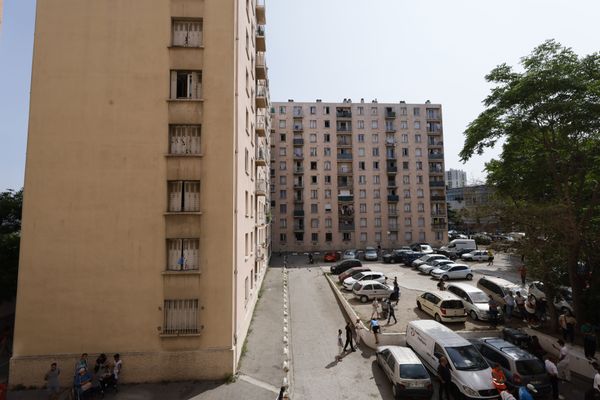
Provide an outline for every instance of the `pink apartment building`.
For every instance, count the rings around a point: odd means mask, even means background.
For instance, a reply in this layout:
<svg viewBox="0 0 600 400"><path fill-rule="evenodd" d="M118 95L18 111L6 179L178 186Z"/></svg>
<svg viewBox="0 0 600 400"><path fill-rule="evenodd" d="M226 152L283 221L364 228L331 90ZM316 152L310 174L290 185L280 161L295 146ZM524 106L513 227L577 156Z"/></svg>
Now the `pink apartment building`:
<svg viewBox="0 0 600 400"><path fill-rule="evenodd" d="M447 241L447 224L443 144L442 113L441 104L420 104L364 102L353 103L349 98L340 103L310 102L293 102L273 103L271 110L273 121L271 132L271 182L272 242L274 251L320 251L372 247L393 248L417 242L428 242L433 245L439 245Z"/></svg>

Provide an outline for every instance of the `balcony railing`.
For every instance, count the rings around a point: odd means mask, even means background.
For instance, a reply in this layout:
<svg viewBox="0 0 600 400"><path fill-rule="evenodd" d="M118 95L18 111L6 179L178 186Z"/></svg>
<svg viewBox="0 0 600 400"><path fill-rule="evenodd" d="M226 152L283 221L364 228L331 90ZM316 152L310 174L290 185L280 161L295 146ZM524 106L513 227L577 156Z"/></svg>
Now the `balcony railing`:
<svg viewBox="0 0 600 400"><path fill-rule="evenodd" d="M267 121L266 113L257 113L256 118L256 123L255 130L257 135L263 137L266 135L266 131Z"/></svg>
<svg viewBox="0 0 600 400"><path fill-rule="evenodd" d="M352 116L352 112L349 110L337 110L336 115L337 118L351 118Z"/></svg>
<svg viewBox="0 0 600 400"><path fill-rule="evenodd" d="M269 92L267 82L266 80L258 80L256 86L256 108L267 108L270 101L269 96Z"/></svg>
<svg viewBox="0 0 600 400"><path fill-rule="evenodd" d="M386 153L386 159L396 159L395 153L388 153L390 152Z"/></svg>
<svg viewBox="0 0 600 400"><path fill-rule="evenodd" d="M255 7L257 19L257 23L262 25L266 24L266 23L265 0L256 0L256 5Z"/></svg>
<svg viewBox="0 0 600 400"><path fill-rule="evenodd" d="M304 230L304 226L302 225L294 225L293 231L294 230L296 232L303 232Z"/></svg>
<svg viewBox="0 0 600 400"><path fill-rule="evenodd" d="M266 70L267 72L266 59L265 52L259 51L258 51L256 55L255 70L256 68L257 79L266 79Z"/></svg>
<svg viewBox="0 0 600 400"><path fill-rule="evenodd" d="M257 150L256 159L256 165L259 166L265 166L269 162L268 157L269 159L267 151L263 148L258 146Z"/></svg>
<svg viewBox="0 0 600 400"><path fill-rule="evenodd" d="M304 186L303 182L302 182L297 181L293 183L293 188L296 189L302 189Z"/></svg>
<svg viewBox="0 0 600 400"><path fill-rule="evenodd" d="M256 195L259 196L266 196L267 190L267 181L264 179L258 179L256 182Z"/></svg>
<svg viewBox="0 0 600 400"><path fill-rule="evenodd" d="M444 158L444 154L442 153L429 153L428 156L429 159L442 159Z"/></svg>
<svg viewBox="0 0 600 400"><path fill-rule="evenodd" d="M353 223L340 223L339 226L339 230L342 231L354 231L355 227L355 224Z"/></svg>
<svg viewBox="0 0 600 400"><path fill-rule="evenodd" d="M265 252L263 247L259 245L256 246L256 251L255 256L257 261L263 260L265 256Z"/></svg>
<svg viewBox="0 0 600 400"><path fill-rule="evenodd" d="M338 153L337 155L337 159L340 160L352 160L352 157L353 159L351 152L350 154L344 153Z"/></svg>
<svg viewBox="0 0 600 400"><path fill-rule="evenodd" d="M296 217L304 217L305 213L304 210L294 210L293 212L293 216Z"/></svg>
<svg viewBox="0 0 600 400"><path fill-rule="evenodd" d="M346 124L344 125L336 125L336 128L338 132L351 132L352 130L351 124Z"/></svg>
<svg viewBox="0 0 600 400"><path fill-rule="evenodd" d="M352 146L352 140L350 139L338 139L337 141L337 145L340 146Z"/></svg>
<svg viewBox="0 0 600 400"><path fill-rule="evenodd" d="M446 197L444 196L435 195L431 195L430 199L433 201L445 201L446 199Z"/></svg>
<svg viewBox="0 0 600 400"><path fill-rule="evenodd" d="M399 200L399 196L397 195L388 195L387 198L388 201L393 202L398 202Z"/></svg>
<svg viewBox="0 0 600 400"><path fill-rule="evenodd" d="M295 167L293 171L295 175L296 174L303 174L304 172L303 167Z"/></svg>
<svg viewBox="0 0 600 400"><path fill-rule="evenodd" d="M339 195L338 197L338 201L341 202L352 202L353 200L353 195Z"/></svg>
<svg viewBox="0 0 600 400"><path fill-rule="evenodd" d="M299 139L295 138L293 140L293 145L303 145L304 143L304 139L300 138Z"/></svg>
<svg viewBox="0 0 600 400"><path fill-rule="evenodd" d="M387 146L395 146L396 142L397 141L393 138L387 138L385 144Z"/></svg>
<svg viewBox="0 0 600 400"><path fill-rule="evenodd" d="M304 157L302 153L300 153L294 152L293 157L295 159L303 159Z"/></svg>
<svg viewBox="0 0 600 400"><path fill-rule="evenodd" d="M351 174L353 173L353 169L351 168L338 168L338 174L344 175Z"/></svg>
<svg viewBox="0 0 600 400"><path fill-rule="evenodd" d="M445 182L443 181L429 181L429 186L432 187L443 187L445 186Z"/></svg>
<svg viewBox="0 0 600 400"><path fill-rule="evenodd" d="M385 130L386 133L392 133L396 132L396 130L393 125L386 125Z"/></svg>
<svg viewBox="0 0 600 400"><path fill-rule="evenodd" d="M396 224L392 224L394 225L388 225L388 230L391 231L398 231L398 225Z"/></svg>
<svg viewBox="0 0 600 400"><path fill-rule="evenodd" d="M392 111L386 111L385 114L385 118L387 119L391 119L396 118L396 112Z"/></svg>
<svg viewBox="0 0 600 400"><path fill-rule="evenodd" d="M293 131L296 132L302 132L303 130L303 125L301 124L293 124Z"/></svg>
<svg viewBox="0 0 600 400"><path fill-rule="evenodd" d="M397 166L386 166L386 171L389 173L397 173L398 169Z"/></svg>
<svg viewBox="0 0 600 400"><path fill-rule="evenodd" d="M396 209L388 209L388 215L391 216L397 216L398 214L398 210Z"/></svg>

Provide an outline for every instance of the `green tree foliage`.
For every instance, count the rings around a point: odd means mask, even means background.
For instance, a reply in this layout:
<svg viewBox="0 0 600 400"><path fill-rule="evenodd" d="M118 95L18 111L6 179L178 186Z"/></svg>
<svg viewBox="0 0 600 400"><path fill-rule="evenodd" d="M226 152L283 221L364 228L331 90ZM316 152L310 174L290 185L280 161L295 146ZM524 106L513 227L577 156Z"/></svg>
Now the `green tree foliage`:
<svg viewBox="0 0 600 400"><path fill-rule="evenodd" d="M463 162L502 141L502 155L487 164L488 184L493 185L506 202L503 214L528 235L521 245L530 271L537 277L547 281L548 291L553 292L558 284L569 284L573 289L575 311L580 320L586 318L585 307L591 293L590 286L598 282L597 254L600 227L600 53L580 57L570 49L550 40L535 48L532 53L521 60L521 68L517 71L505 64L498 66L485 77L493 85L491 92L484 102L486 109L467 127L465 143L460 155Z"/></svg>
<svg viewBox="0 0 600 400"><path fill-rule="evenodd" d="M16 192L12 190L0 193L0 302L13 300L16 295L20 237L22 205L23 193L22 189Z"/></svg>

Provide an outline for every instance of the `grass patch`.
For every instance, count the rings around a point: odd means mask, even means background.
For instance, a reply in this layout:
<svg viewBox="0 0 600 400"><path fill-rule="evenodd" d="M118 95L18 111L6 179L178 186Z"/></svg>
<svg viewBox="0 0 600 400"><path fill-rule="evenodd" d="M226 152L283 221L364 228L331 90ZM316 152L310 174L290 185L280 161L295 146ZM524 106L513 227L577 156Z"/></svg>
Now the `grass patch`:
<svg viewBox="0 0 600 400"><path fill-rule="evenodd" d="M225 383L228 384L235 383L237 380L237 374L230 373L225 376Z"/></svg>

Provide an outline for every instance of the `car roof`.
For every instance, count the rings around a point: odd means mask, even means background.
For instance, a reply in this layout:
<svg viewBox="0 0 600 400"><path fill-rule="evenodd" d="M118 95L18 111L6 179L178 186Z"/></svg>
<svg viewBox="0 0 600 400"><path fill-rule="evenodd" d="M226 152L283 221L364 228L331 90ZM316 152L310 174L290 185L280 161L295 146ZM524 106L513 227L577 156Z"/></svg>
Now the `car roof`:
<svg viewBox="0 0 600 400"><path fill-rule="evenodd" d="M483 276L485 277L480 278L480 280L485 279L502 287L517 288L518 288L523 292L527 292L527 289L515 283L509 281L505 279L497 277Z"/></svg>
<svg viewBox="0 0 600 400"><path fill-rule="evenodd" d="M394 355L395 359L399 361L399 364L422 364L420 360L414 352L413 350L407 347L399 346L380 346L376 349L379 351L385 350L387 349Z"/></svg>
<svg viewBox="0 0 600 400"><path fill-rule="evenodd" d="M471 345L471 343L447 327L433 320L415 320L408 323L411 325L420 330L424 331L431 337L449 347Z"/></svg>
<svg viewBox="0 0 600 400"><path fill-rule="evenodd" d="M499 338L495 338L481 338L480 341L490 346L515 359L520 359L518 360L527 359L537 359L536 357L526 351L511 343L505 340Z"/></svg>
<svg viewBox="0 0 600 400"><path fill-rule="evenodd" d="M454 266L464 266L470 268L469 265L461 263L453 263L449 264L446 264L451 266L453 267Z"/></svg>
<svg viewBox="0 0 600 400"><path fill-rule="evenodd" d="M461 300L459 297L452 293L445 291L430 292L432 291L428 292L424 292L426 293L430 293L438 297L443 300Z"/></svg>
<svg viewBox="0 0 600 400"><path fill-rule="evenodd" d="M380 284L388 287L388 289L390 288L389 286L385 284L375 280L363 280L359 283L363 286L364 286L368 284Z"/></svg>
<svg viewBox="0 0 600 400"><path fill-rule="evenodd" d="M456 282L458 283L450 283L446 286L450 287L453 286L458 288L461 289L467 293L485 293L480 289L472 285L466 283L462 283Z"/></svg>

